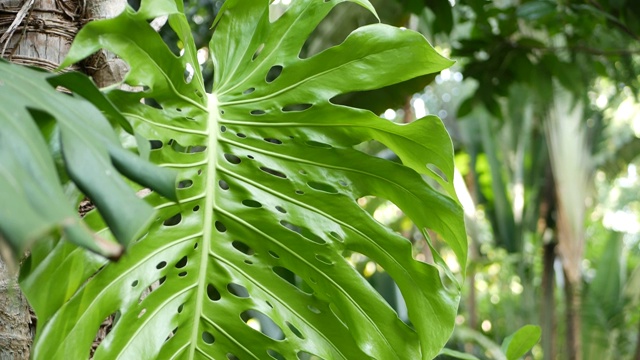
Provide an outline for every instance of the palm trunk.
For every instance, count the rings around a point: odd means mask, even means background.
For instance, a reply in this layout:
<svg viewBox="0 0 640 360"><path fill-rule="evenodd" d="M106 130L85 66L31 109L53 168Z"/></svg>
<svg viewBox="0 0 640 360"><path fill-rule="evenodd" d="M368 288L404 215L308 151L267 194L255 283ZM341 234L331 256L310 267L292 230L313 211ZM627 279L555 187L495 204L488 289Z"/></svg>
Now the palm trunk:
<svg viewBox="0 0 640 360"><path fill-rule="evenodd" d="M572 282L565 274L565 280L566 328L567 350L567 359L572 360L582 360L582 343L580 338L581 334L581 321L580 316L581 312L580 285L581 284Z"/></svg>
<svg viewBox="0 0 640 360"><path fill-rule="evenodd" d="M0 360L29 360L31 340L30 317L29 306L25 298L20 291L15 278L4 263L0 262Z"/></svg>
<svg viewBox="0 0 640 360"><path fill-rule="evenodd" d="M543 246L543 263L542 286L542 299L541 314L542 336L542 345L545 360L552 360L556 358L555 339L555 331L556 327L555 318L555 309L554 278L555 246L555 242L551 242Z"/></svg>

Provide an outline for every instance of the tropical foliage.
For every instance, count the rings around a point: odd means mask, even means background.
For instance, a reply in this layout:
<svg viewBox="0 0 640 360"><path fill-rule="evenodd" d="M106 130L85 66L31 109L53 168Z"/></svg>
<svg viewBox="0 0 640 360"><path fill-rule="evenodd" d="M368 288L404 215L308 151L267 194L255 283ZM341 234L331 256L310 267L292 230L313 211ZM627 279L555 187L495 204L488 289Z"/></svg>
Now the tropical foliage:
<svg viewBox="0 0 640 360"><path fill-rule="evenodd" d="M114 325L93 356L98 358L309 358L342 358L427 359L436 356L451 334L460 296L460 283L439 255L435 243L444 239L464 270L467 248L462 215L453 187L453 147L442 122L432 115L402 127L365 110L335 104L331 100L342 94L375 89L441 70L451 65L418 33L382 24L367 25L351 33L344 42L306 59L298 56L307 38L326 14L341 1L296 1L278 19L271 18L267 0L226 1L214 23L215 31L209 46L214 66L213 92L206 93L196 48L180 1L144 1L136 12L130 8L114 19L89 23L78 35L63 68L103 47L117 54L132 67L125 81L142 92L105 89L106 96L127 120L113 118L151 143L150 161L177 174L177 202L162 196L172 193L156 186L143 199L157 211L146 233L136 236L119 262L111 262L69 242L53 240L34 246L21 274L21 285L39 318L33 358L82 358L88 355L101 321L114 315ZM393 202L407 214L429 241L434 263L414 260L410 242L376 221L354 200L371 195ZM392 277L402 293L410 324L406 324L344 257L356 253L368 257ZM112 219L129 222L128 200L120 200L119 208L104 206L84 217L84 223L102 239L123 239ZM402 160L402 164L372 157L353 147L372 138L384 144ZM148 22L166 15L170 26L183 48L175 55ZM72 153L82 157L84 167L94 161L89 153L73 149L62 136L64 160ZM375 14L368 0L352 1ZM154 184L123 171L145 187ZM111 110L109 102L95 95L105 110ZM85 190L79 174L72 178Z"/></svg>

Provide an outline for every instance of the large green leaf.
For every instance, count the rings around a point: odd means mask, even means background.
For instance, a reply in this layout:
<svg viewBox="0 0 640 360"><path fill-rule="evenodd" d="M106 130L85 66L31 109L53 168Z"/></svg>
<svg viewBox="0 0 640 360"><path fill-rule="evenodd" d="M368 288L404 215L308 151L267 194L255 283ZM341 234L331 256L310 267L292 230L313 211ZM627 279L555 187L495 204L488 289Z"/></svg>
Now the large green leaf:
<svg viewBox="0 0 640 360"><path fill-rule="evenodd" d="M427 227L448 243L464 269L467 249L462 213L451 184L453 177L452 144L440 120L431 116L404 127L362 110L331 104L330 99L339 94L378 88L446 68L452 63L438 55L420 34L380 24L362 27L337 46L304 60L297 56L306 39L321 19L340 1L293 1L285 15L270 23L268 0L227 0L217 19L211 49L216 74L212 94L205 93L181 1L143 1L138 12L128 9L117 18L88 24L78 35L66 64L76 61L103 47L115 52L132 66L126 82L148 88L140 94L113 90L109 96L143 135L152 140L151 160L179 171L179 206L154 194L145 197L161 214L147 232L118 263L106 263L64 243L34 253L21 282L38 315L38 334L33 349L34 358L63 359L86 357L101 321L115 312L116 323L95 353L95 359L223 359L308 358L310 354L326 359L430 359L437 355L452 331L459 298L459 285L433 247L437 266L413 260L410 242L377 222L357 205L356 199L370 194L392 201L407 213L428 239ZM362 253L381 265L397 283L406 302L412 327L402 322L397 315L343 256L352 252ZM181 57L174 56L148 24L148 20L165 14L186 49ZM404 165L372 157L356 150L352 146L373 138L397 152ZM421 174L431 177L445 189L446 195L429 186ZM48 284L71 270L75 276L54 287ZM187 64L196 65L192 80L184 75ZM87 216L95 230L103 227L98 217ZM352 1L373 11L367 0ZM48 299L38 297L45 288Z"/></svg>
<svg viewBox="0 0 640 360"><path fill-rule="evenodd" d="M175 177L168 171L151 165L134 154L123 149L118 137L103 114L88 101L55 91L55 86L61 85L69 89L82 89L84 95L102 109L110 119L131 130L130 125L87 78L79 74L56 75L0 61L0 183L0 238L5 238L19 257L30 243L58 231L64 234L68 240L109 257L119 257L122 251L120 245L93 236L79 218L77 210L67 198L55 167L54 159L35 121L43 124L55 119L57 124L54 147L61 150L68 175L96 204L118 240L125 244L138 237L153 217L153 208L137 198L134 192L123 180L120 173L175 198ZM122 203L129 204L124 209Z"/></svg>

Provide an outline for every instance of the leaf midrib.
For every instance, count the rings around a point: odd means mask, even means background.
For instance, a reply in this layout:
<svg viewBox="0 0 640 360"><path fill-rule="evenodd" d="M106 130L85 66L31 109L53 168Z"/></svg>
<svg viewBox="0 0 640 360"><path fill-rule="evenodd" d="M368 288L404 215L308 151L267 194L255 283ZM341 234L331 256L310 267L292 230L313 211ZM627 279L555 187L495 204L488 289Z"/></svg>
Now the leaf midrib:
<svg viewBox="0 0 640 360"><path fill-rule="evenodd" d="M203 234L200 251L200 266L198 274L197 289L197 293L195 303L195 313L193 317L192 332L191 341L188 358L193 359L196 351L200 319L203 314L203 303L207 284L206 279L208 260L211 244L210 244L213 228L213 212L216 189L214 180L216 176L217 164L217 143L218 137L217 133L218 121L218 101L215 94L208 94L208 101L207 134L208 138L206 163L207 167L206 175L204 178L206 183L203 225Z"/></svg>

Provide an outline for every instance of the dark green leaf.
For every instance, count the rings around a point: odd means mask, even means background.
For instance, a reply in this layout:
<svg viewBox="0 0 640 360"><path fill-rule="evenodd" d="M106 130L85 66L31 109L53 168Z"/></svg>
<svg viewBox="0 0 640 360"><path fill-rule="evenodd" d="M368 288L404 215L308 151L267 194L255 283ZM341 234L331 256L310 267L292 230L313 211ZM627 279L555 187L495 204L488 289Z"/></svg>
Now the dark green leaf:
<svg viewBox="0 0 640 360"><path fill-rule="evenodd" d="M117 240L125 245L138 236L151 219L154 210L138 198L120 176L119 171L147 186L151 187L168 196L174 194L174 178L170 172L152 166L133 154L123 149L117 136L103 115L87 101L55 91L51 84L83 90L110 115L123 121L123 125L127 126L126 120L110 105L87 78L77 74L55 75L41 71L37 71L0 61L0 100L0 120L4 129L0 135L1 181L3 186L2 203L13 205L1 207L0 232L19 255L29 243L59 230L72 242L110 257L118 257L122 249L117 244L94 238L77 215L77 211L65 196L49 150L34 120L53 119L57 121L56 139L61 150L67 173L79 188L92 199L104 216ZM134 176L141 168L146 172L143 176ZM131 204L125 208L119 205L125 202ZM116 163L117 171L112 162Z"/></svg>

